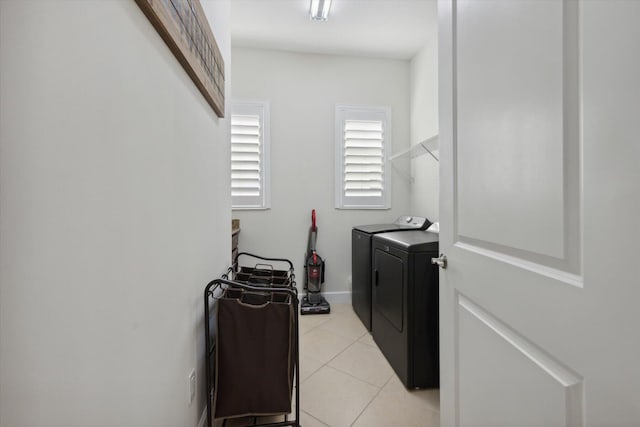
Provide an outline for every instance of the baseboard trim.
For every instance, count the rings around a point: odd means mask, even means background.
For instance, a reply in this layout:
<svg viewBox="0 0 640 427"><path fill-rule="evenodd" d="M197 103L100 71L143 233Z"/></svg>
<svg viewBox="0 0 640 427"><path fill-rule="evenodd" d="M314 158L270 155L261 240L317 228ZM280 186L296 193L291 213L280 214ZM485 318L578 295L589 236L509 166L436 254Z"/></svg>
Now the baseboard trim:
<svg viewBox="0 0 640 427"><path fill-rule="evenodd" d="M333 292L322 292L322 294L326 299L330 303L343 304L341 303L350 304L351 302L351 291L335 291Z"/></svg>
<svg viewBox="0 0 640 427"><path fill-rule="evenodd" d="M201 416L200 420L198 424L198 427L204 427L206 423L207 419L207 408L206 405Z"/></svg>

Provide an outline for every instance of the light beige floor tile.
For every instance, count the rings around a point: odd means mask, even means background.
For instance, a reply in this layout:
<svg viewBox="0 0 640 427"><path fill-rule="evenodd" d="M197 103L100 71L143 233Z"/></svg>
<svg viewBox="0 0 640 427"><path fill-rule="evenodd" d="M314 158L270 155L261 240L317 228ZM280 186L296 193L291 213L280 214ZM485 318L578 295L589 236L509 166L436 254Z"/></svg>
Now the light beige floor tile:
<svg viewBox="0 0 640 427"><path fill-rule="evenodd" d="M316 419L302 410L300 413L300 425L306 427L327 427L327 425ZM281 416L276 416L272 417L262 417L258 418L258 423L277 422L285 421L283 420L285 419ZM293 420L295 418L295 414L291 413L293 414L289 414L289 420Z"/></svg>
<svg viewBox="0 0 640 427"><path fill-rule="evenodd" d="M319 326L316 323L316 325L308 323L304 323L300 322L299 325L299 336L301 336L309 332Z"/></svg>
<svg viewBox="0 0 640 427"><path fill-rule="evenodd" d="M394 374L389 381L359 417L353 425L355 427L391 427L398 426L431 427L439 427L439 390L420 390L408 391Z"/></svg>
<svg viewBox="0 0 640 427"><path fill-rule="evenodd" d="M301 425L305 427L327 427L327 425L319 420L313 417L304 411L301 411L300 416Z"/></svg>
<svg viewBox="0 0 640 427"><path fill-rule="evenodd" d="M352 313L353 311L352 305L348 303L332 303L331 306L331 314L348 313Z"/></svg>
<svg viewBox="0 0 640 427"><path fill-rule="evenodd" d="M384 386L393 374L393 370L379 349L376 347L356 342L349 347L328 363L328 365L341 371L380 388Z"/></svg>
<svg viewBox="0 0 640 427"><path fill-rule="evenodd" d="M390 412L378 413L372 416L368 411L367 407L367 411L351 426L356 427L396 427L400 426L405 427L439 427L440 423L439 414L434 412L427 413L417 419L408 419L404 414L396 412Z"/></svg>
<svg viewBox="0 0 640 427"><path fill-rule="evenodd" d="M362 411L377 394L380 389L369 384L329 367L324 366L304 382L301 387L302 396L301 406L304 411L331 427L337 427L350 426Z"/></svg>
<svg viewBox="0 0 640 427"><path fill-rule="evenodd" d="M415 395L426 404L435 412L439 413L440 409L440 389L427 389L425 390L416 390Z"/></svg>
<svg viewBox="0 0 640 427"><path fill-rule="evenodd" d="M354 315L346 313L337 313L327 321L318 326L318 329L328 330L351 340L357 340L368 332L360 320Z"/></svg>
<svg viewBox="0 0 640 427"><path fill-rule="evenodd" d="M407 390L398 377L395 374L390 381L386 384L381 393L382 394L403 399L411 404L421 405L425 405L433 411L439 412L440 405L439 398L440 393L439 389Z"/></svg>
<svg viewBox="0 0 640 427"><path fill-rule="evenodd" d="M331 315L317 314L315 315L299 315L299 327L300 331L307 330L307 331L316 327L330 320Z"/></svg>
<svg viewBox="0 0 640 427"><path fill-rule="evenodd" d="M349 346L353 341L326 329L317 328L300 337L300 353L301 357L309 357L324 363L326 363Z"/></svg>
<svg viewBox="0 0 640 427"><path fill-rule="evenodd" d="M346 317L357 319L357 315L350 304L331 304L331 311L330 316L348 316Z"/></svg>
<svg viewBox="0 0 640 427"><path fill-rule="evenodd" d="M305 427L328 427L328 425L313 417L309 414L303 411L301 411L301 424Z"/></svg>
<svg viewBox="0 0 640 427"><path fill-rule="evenodd" d="M324 365L324 363L315 359L311 357L300 355L300 378L302 382Z"/></svg>
<svg viewBox="0 0 640 427"><path fill-rule="evenodd" d="M377 346L373 339L372 335L369 333L368 333L364 335L358 340L358 342L372 346L377 348Z"/></svg>

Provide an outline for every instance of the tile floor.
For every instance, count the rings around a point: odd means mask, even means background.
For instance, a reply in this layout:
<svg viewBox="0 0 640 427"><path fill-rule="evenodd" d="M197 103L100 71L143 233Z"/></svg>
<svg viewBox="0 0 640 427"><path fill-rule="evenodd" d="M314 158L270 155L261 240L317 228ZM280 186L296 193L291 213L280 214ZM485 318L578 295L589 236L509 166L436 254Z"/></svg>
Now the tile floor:
<svg viewBox="0 0 640 427"><path fill-rule="evenodd" d="M393 427L398 426L439 427L439 389L407 391L395 374L367 331L348 304L332 304L332 313L328 315L308 315L300 317L301 425L305 427L341 427L345 426L364 427ZM252 425L253 419L227 421L226 426L231 427ZM258 422L266 422L267 418L258 418ZM281 417L273 420L281 421Z"/></svg>

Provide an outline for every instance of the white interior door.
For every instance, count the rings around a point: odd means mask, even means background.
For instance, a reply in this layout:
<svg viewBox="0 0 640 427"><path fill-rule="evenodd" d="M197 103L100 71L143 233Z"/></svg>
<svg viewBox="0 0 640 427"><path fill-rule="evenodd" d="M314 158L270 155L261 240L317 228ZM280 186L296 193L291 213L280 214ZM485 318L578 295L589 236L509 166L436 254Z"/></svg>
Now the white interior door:
<svg viewBox="0 0 640 427"><path fill-rule="evenodd" d="M448 257L448 266L440 273L441 376L441 414L443 426L640 426L640 190L640 0L604 0L441 0L439 4L440 42L439 58L441 186L441 251Z"/></svg>

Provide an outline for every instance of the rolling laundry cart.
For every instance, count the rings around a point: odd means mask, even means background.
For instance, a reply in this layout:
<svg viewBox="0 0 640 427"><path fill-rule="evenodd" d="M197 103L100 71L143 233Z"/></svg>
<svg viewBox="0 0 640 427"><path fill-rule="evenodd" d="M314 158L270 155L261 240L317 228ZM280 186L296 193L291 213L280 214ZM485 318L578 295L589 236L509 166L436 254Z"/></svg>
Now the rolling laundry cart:
<svg viewBox="0 0 640 427"><path fill-rule="evenodd" d="M206 354L207 423L208 427L213 427L213 420L223 419L223 427L230 418L253 417L255 426L299 426L299 386L298 299L293 264L287 259L267 258L243 252L238 254L235 261L242 257L257 260L251 267L237 263L238 271L231 269L219 279L211 281L204 290ZM282 416L282 420L257 424L257 418L265 416ZM292 410L292 396L295 396L295 420L287 419ZM288 270L278 270L273 268L274 263L288 266Z"/></svg>

